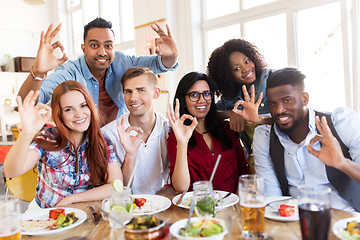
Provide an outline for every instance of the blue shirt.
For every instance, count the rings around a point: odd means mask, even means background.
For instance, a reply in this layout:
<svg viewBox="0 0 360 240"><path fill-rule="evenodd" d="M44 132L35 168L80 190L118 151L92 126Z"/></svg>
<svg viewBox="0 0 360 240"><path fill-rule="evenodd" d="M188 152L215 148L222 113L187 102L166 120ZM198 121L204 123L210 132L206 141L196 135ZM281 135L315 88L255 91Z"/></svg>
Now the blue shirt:
<svg viewBox="0 0 360 240"><path fill-rule="evenodd" d="M153 56L142 56L138 57L125 55L121 52L116 52L114 60L110 65L106 72L105 88L110 97L119 109L117 116L118 117L125 113L129 112L128 111L124 102L123 88L121 82L121 78L128 68L135 66L146 66L153 70L155 74L177 69L178 63L171 69L165 67L161 61L161 57L157 55ZM55 72L48 76L42 83L40 90L39 102L47 103L51 100L51 96L55 88L62 82L69 80L74 80L79 82L87 88L91 95L94 102L98 107L99 95L99 83L92 75L88 67L84 56L80 56L76 61L68 61L55 69Z"/></svg>
<svg viewBox="0 0 360 240"><path fill-rule="evenodd" d="M331 185L328 180L324 163L313 155L309 153L306 147L310 141L317 133L315 122L315 112L309 108L309 132L303 142L299 144L294 143L287 135L280 131L275 123L275 132L284 148L284 157L285 171L289 186L290 194L295 197L297 196L296 186L303 185L327 185L332 189L331 202L332 208L354 211L347 201L342 198ZM268 196L281 196L282 194L273 166L269 152L270 131L271 125L263 125L256 128L254 136L253 146L256 174L265 177L265 188ZM335 130L345 145L349 148L349 152L353 161L360 163L360 127L359 129L360 118L358 114L352 110L347 108L339 108L332 112L331 117ZM321 148L320 143L316 142L313 146L317 151Z"/></svg>
<svg viewBox="0 0 360 240"><path fill-rule="evenodd" d="M255 89L255 98L256 98L255 102L257 101L261 92L263 92L263 97L262 102L259 106L258 114L265 114L269 113L269 108L266 95L266 85L269 74L270 70L272 69L264 69L262 75L256 78L256 80L250 85L254 85ZM233 99L226 99L222 96L220 100L216 103L218 111L219 110L231 110L234 108L234 104L239 100L243 100L242 93L242 89L240 89L240 91L237 96ZM250 89L251 88L247 89L250 96ZM239 108L241 111L242 107L240 104Z"/></svg>

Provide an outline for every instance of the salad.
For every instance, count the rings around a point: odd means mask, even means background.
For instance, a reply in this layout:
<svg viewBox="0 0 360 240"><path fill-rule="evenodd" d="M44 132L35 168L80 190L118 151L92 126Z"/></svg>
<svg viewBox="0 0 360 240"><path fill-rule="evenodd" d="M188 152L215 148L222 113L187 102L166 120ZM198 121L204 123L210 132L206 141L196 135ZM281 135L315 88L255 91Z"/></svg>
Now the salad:
<svg viewBox="0 0 360 240"><path fill-rule="evenodd" d="M345 239L352 240L360 240L360 223L356 221L351 221L353 222L348 222L346 227L342 233L342 237Z"/></svg>
<svg viewBox="0 0 360 240"><path fill-rule="evenodd" d="M186 228L181 228L179 233L181 236L190 237L207 237L219 234L223 232L224 230L220 222L214 219L201 219L190 223Z"/></svg>

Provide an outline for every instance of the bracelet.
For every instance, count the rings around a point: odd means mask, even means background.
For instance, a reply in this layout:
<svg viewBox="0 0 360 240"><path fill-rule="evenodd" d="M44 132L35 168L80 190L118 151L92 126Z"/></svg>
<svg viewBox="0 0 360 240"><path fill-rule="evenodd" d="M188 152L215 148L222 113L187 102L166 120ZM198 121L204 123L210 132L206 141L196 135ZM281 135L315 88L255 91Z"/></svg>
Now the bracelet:
<svg viewBox="0 0 360 240"><path fill-rule="evenodd" d="M34 80L43 81L47 76L47 72L43 78L37 77L35 75L33 71L33 66L31 66L30 70L30 74Z"/></svg>

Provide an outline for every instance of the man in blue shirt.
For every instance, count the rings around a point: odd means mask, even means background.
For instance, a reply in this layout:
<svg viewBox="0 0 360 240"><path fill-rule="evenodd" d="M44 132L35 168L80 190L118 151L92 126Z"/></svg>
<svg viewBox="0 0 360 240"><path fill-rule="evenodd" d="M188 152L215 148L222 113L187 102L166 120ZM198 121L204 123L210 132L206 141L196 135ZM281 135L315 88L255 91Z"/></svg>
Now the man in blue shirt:
<svg viewBox="0 0 360 240"><path fill-rule="evenodd" d="M51 43L61 27L60 23L54 30L51 24L46 33L42 32L39 49L34 64L31 68L29 76L20 88L19 94L23 99L30 90L40 90L39 102L47 103L50 101L52 93L56 86L60 83L67 80L75 80L81 82L89 91L103 119L103 125L112 121L127 111L124 101L123 91L121 81L122 76L129 67L136 66L146 66L152 69L155 74L173 70L177 67L177 59L178 53L177 46L170 32L167 24L167 34L156 21L151 27L159 36L155 41L155 51L157 55L151 56L128 56L120 52L115 51L115 38L111 22L105 20L101 18L97 18L84 26L84 42L81 46L84 54L74 61L68 61L62 45L59 41ZM57 58L54 53L55 48L59 48L63 54L62 58ZM55 69L55 72L47 77L47 72Z"/></svg>
<svg viewBox="0 0 360 240"><path fill-rule="evenodd" d="M255 161L256 174L265 177L265 188L268 196L297 195L297 186L304 185L326 185L332 189L331 204L333 208L353 211L355 209L360 211L360 186L354 179L359 181L359 176L360 162L360 119L359 115L350 109L344 108L335 109L331 114L317 112L307 107L309 96L304 90L304 75L295 68L285 68L274 72L269 76L266 91L270 111L274 124L260 126L255 129L253 146Z"/></svg>

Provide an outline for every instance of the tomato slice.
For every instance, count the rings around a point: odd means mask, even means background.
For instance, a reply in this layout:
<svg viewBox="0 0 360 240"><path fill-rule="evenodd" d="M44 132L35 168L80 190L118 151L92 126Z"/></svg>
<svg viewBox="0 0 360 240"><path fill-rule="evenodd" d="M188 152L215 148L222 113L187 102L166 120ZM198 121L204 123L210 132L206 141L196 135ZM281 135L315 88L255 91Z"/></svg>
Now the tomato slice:
<svg viewBox="0 0 360 240"><path fill-rule="evenodd" d="M61 208L57 209L54 209L49 211L49 218L56 220L60 214L65 215L65 210Z"/></svg>
<svg viewBox="0 0 360 240"><path fill-rule="evenodd" d="M295 211L295 207L290 205L282 204L278 210L278 211L280 215L280 216L285 217L289 217L293 215Z"/></svg>
<svg viewBox="0 0 360 240"><path fill-rule="evenodd" d="M135 204L139 207L141 207L145 204L146 200L145 198L135 198Z"/></svg>

